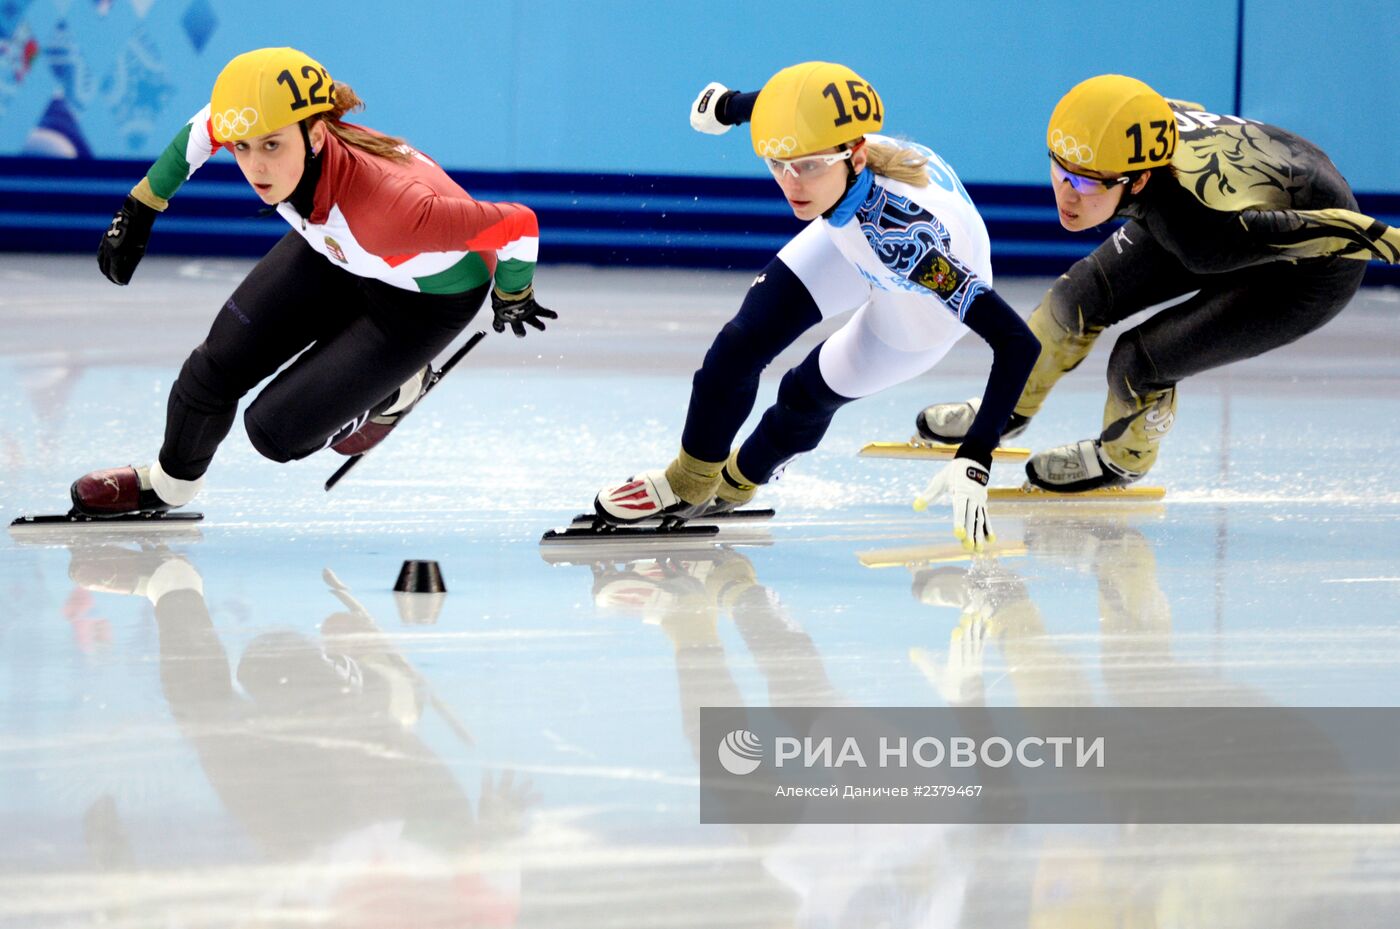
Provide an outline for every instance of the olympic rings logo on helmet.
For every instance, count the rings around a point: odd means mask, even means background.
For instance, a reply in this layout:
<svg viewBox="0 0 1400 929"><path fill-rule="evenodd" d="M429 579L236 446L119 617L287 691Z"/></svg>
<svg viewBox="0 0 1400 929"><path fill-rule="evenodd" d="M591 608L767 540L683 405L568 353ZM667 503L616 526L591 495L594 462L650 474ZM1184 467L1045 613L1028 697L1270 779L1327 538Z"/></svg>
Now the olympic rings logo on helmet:
<svg viewBox="0 0 1400 929"><path fill-rule="evenodd" d="M756 144L755 148L760 157L766 157L781 158L789 156L797 150L798 140L792 136L786 136L780 139L776 138L770 138L760 143Z"/></svg>
<svg viewBox="0 0 1400 929"><path fill-rule="evenodd" d="M1052 131L1050 138L1052 150L1066 160L1084 166L1092 165L1094 159L1094 150L1086 144L1081 144L1072 136L1067 135L1057 128Z"/></svg>
<svg viewBox="0 0 1400 929"><path fill-rule="evenodd" d="M227 139L236 139L247 135L260 119L259 113L251 107L245 107L240 110L232 109L211 116L211 122L217 134L221 137Z"/></svg>

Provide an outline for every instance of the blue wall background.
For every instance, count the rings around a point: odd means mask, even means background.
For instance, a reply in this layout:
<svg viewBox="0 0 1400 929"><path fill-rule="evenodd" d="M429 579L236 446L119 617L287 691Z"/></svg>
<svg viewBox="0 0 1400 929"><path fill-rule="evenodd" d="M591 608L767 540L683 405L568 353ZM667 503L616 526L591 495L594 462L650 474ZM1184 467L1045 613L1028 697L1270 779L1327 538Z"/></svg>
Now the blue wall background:
<svg viewBox="0 0 1400 929"><path fill-rule="evenodd" d="M493 193L630 196L637 211L649 192L665 187L675 208L684 209L684 183L670 188L663 177L765 178L741 130L717 139L690 131L685 114L693 95L710 79L754 90L776 69L799 60L825 58L849 63L880 89L887 108L887 129L935 147L1002 221L1036 224L1056 267L1095 243L1057 238L1044 177L1043 126L1058 96L1083 77L1112 70L1137 75L1168 95L1194 99L1219 112L1235 112L1286 126L1323 146L1356 188L1383 219L1395 210L1400 190L1400 116L1387 75L1400 54L1400 2L1358 0L1322 5L1301 0L1186 0L1144 9L1112 0L849 3L819 0L687 4L625 0L419 0L397 4L349 0L333 6L270 0L0 0L0 194L22 192L57 175L10 156L76 151L119 163L81 168L93 196L115 195L101 210L73 203L70 219L50 219L49 229L101 227L124 191L189 115L203 105L218 69L236 53L263 45L292 44L309 51L369 103L363 122L400 135ZM712 215L720 193L749 203L736 216L769 215L759 250L790 230L760 204L764 187L702 185ZM0 217L13 248L17 217L48 212L39 201ZM606 204L596 203L599 235L613 222ZM626 237L614 237L615 252L626 252ZM237 182L226 170L210 180ZM582 216L562 228L584 229Z"/></svg>

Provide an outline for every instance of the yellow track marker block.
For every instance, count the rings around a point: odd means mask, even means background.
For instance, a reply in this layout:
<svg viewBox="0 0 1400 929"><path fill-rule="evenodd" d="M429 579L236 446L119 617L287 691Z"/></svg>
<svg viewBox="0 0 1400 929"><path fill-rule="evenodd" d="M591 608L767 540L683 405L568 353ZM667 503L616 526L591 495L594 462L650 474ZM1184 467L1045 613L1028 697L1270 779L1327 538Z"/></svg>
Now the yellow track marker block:
<svg viewBox="0 0 1400 929"><path fill-rule="evenodd" d="M955 456L958 446L918 441L908 442L878 442L868 443L860 449L859 455L869 457L926 460L952 460ZM1030 448L998 448L993 451L993 461L1023 461L1030 457Z"/></svg>

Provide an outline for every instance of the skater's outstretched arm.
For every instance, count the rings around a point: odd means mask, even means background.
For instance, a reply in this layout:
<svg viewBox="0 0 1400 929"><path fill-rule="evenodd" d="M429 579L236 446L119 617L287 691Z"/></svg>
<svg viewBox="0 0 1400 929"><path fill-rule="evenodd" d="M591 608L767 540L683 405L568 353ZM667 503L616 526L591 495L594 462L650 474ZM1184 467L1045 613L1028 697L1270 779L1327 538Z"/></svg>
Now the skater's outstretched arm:
<svg viewBox="0 0 1400 929"><path fill-rule="evenodd" d="M731 89L718 82L710 82L700 93L691 105L690 120L692 127L698 131L710 134L723 134L732 127L750 121L759 92L742 93Z"/></svg>
<svg viewBox="0 0 1400 929"><path fill-rule="evenodd" d="M179 188L221 145L213 142L210 124L210 106L206 105L185 124L142 179L134 187L116 213L99 246L98 265L103 274L114 283L124 286L128 283L144 254L156 216L167 208L169 200Z"/></svg>
<svg viewBox="0 0 1400 929"><path fill-rule="evenodd" d="M977 295L966 309L962 320L992 346L994 361L978 412L953 461L936 475L915 501L915 508L922 510L932 501L947 495L952 503L954 534L967 550L979 551L996 540L987 518L988 483L992 454L1040 352L1040 342L1015 312L990 288Z"/></svg>
<svg viewBox="0 0 1400 929"><path fill-rule="evenodd" d="M978 412L957 453L957 457L969 458L990 469L993 450L998 446L1002 434L1041 351L1040 342L1021 318L995 291L988 289L977 295L967 309L962 321L993 349L993 362Z"/></svg>

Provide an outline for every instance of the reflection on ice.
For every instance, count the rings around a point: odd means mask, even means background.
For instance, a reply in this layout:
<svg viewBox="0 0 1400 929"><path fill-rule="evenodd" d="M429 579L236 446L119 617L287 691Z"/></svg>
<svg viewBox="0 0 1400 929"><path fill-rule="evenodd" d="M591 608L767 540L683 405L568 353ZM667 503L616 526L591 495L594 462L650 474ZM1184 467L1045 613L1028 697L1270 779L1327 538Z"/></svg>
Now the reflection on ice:
<svg viewBox="0 0 1400 929"><path fill-rule="evenodd" d="M1362 706L1400 703L1400 637L1392 604L1400 554L1391 433L1400 360L1391 309L1367 295L1315 338L1199 381L1184 399L1171 454L1155 471L1170 493L1148 508L996 509L994 557L973 560L956 548L943 518L908 510L928 466L855 457L862 443L907 432L909 416L932 398L976 393L986 360L960 345L936 375L857 405L759 501L778 510L767 529L694 545L541 550L538 536L586 506L601 481L669 458L691 371L751 276L545 271L573 303L551 342L489 339L413 420L329 496L323 459L277 469L232 438L211 472L205 523L172 531L109 530L0 536L0 925L734 927L1241 927L1388 926L1400 905L1400 829L1389 827L700 826L697 719L701 706ZM61 259L33 259L37 284L16 279L0 304L0 492L8 516L56 509L77 473L145 452L175 368L236 275L150 275L168 283L113 294L80 283L56 306L54 280L78 277ZM1025 441L1045 445L1097 414L1103 390L1089 383L1039 420ZM394 598L393 574L405 558L440 559L452 591L437 600ZM678 299L687 316L634 359L615 349L617 327L650 324ZM93 319L55 347L54 319ZM1018 307L1042 289L1039 281L1007 288ZM772 367L782 372L812 347L804 342ZM115 320L144 305L144 326Z"/></svg>

